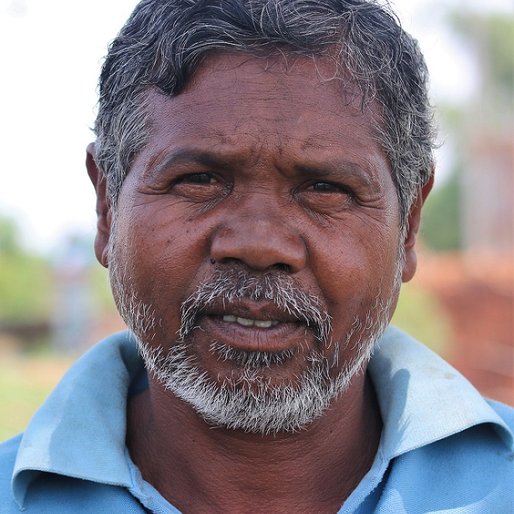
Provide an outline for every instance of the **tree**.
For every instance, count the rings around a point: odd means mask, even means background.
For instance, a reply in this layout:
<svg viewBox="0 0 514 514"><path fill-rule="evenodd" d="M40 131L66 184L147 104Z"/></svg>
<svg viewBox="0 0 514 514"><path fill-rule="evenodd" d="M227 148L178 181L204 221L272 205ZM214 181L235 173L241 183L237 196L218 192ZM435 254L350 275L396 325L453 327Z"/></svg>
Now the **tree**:
<svg viewBox="0 0 514 514"><path fill-rule="evenodd" d="M0 217L0 321L4 322L40 320L47 317L51 309L52 303L51 298L51 280L49 263L42 257L25 249L20 241L18 228L15 222L8 218Z"/></svg>

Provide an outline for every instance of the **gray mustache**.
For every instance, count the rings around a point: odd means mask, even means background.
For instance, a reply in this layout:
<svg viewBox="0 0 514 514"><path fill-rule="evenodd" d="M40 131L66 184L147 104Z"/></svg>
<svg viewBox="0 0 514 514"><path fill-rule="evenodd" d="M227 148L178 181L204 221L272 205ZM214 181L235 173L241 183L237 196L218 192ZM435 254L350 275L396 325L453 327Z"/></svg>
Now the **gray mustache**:
<svg viewBox="0 0 514 514"><path fill-rule="evenodd" d="M320 342L326 342L331 331L331 318L318 296L303 291L289 275L279 271L256 275L245 269L217 269L211 278L201 283L192 295L185 300L181 307L181 325L178 336L183 342L195 327L199 318L204 311L216 304L226 304L243 299L274 304L277 308L303 322L312 331Z"/></svg>

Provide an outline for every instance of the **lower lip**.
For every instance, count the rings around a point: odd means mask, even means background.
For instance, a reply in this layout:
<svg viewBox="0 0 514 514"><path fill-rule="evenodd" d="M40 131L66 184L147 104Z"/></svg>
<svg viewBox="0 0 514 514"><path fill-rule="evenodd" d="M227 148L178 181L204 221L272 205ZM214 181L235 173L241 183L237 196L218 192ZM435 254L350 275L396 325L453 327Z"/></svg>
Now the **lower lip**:
<svg viewBox="0 0 514 514"><path fill-rule="evenodd" d="M241 325L235 322L229 322L223 321L221 317L205 316L199 320L198 326L211 340L215 340L228 346L245 351L256 351L279 352L293 348L297 348L301 344L309 339L309 335L314 338L313 334L308 329L305 324L298 322L280 322L276 325L268 328L260 328L255 326L247 327Z"/></svg>

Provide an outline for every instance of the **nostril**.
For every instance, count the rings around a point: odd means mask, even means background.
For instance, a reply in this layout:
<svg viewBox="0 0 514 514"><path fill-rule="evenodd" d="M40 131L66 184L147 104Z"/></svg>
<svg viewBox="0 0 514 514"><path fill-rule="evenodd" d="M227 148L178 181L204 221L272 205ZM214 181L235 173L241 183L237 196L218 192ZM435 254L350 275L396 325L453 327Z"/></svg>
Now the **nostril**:
<svg viewBox="0 0 514 514"><path fill-rule="evenodd" d="M280 271L288 273L292 273L292 269L291 266L284 263L277 263L273 265L273 268L277 270L278 271Z"/></svg>

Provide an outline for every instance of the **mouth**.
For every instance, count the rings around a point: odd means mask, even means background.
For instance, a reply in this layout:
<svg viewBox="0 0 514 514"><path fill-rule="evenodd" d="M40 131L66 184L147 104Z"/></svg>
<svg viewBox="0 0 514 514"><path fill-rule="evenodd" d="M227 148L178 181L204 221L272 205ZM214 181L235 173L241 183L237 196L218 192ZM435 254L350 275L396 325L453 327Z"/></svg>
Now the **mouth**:
<svg viewBox="0 0 514 514"><path fill-rule="evenodd" d="M214 304L204 311L199 314L204 316L216 320L224 324L237 326L249 329L272 329L280 325L289 324L309 326L309 323L282 309L274 303L270 303L243 300L234 302L223 302L220 304Z"/></svg>
<svg viewBox="0 0 514 514"><path fill-rule="evenodd" d="M241 326L246 327L255 327L265 329L277 326L281 322L277 320L266 320L254 319L236 316L231 314L227 314L222 316L222 321L229 323L235 323Z"/></svg>
<svg viewBox="0 0 514 514"><path fill-rule="evenodd" d="M292 345L294 338L301 338L295 344L302 344L314 337L314 344L324 344L331 333L331 318L320 296L308 292L293 281L291 277L281 274L257 276L238 268L231 270L220 271L209 280L201 283L193 293L183 301L181 308L181 324L177 335L183 341L190 336L197 338L204 332L202 339L212 334L211 341L218 337L234 340L234 345L246 340L255 342L248 344L250 351L255 351L255 345L267 345L266 340L282 338Z"/></svg>
<svg viewBox="0 0 514 514"><path fill-rule="evenodd" d="M243 301L234 303L209 306L209 310L199 313L196 325L202 334L211 341L215 341L238 350L253 352L281 352L295 348L302 344L310 337L315 338L315 327L287 312L281 309L275 304L259 302Z"/></svg>

